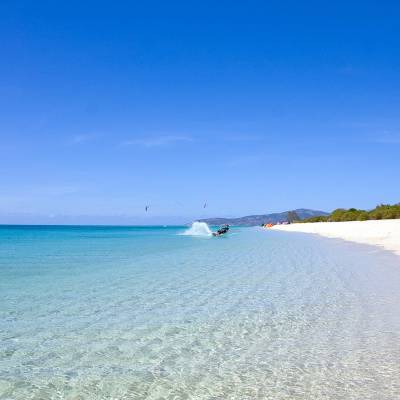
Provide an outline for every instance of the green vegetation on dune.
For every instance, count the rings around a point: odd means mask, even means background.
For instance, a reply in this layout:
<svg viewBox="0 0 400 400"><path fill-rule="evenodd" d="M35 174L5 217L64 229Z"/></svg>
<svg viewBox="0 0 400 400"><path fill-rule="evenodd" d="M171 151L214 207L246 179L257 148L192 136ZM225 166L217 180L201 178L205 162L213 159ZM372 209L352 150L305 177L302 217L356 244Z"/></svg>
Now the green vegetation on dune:
<svg viewBox="0 0 400 400"><path fill-rule="evenodd" d="M400 203L399 203L395 205L385 205L383 204L378 206L373 210L369 213L370 217L370 219L393 219L400 218Z"/></svg>
<svg viewBox="0 0 400 400"><path fill-rule="evenodd" d="M317 216L308 218L298 221L295 222L297 223L314 222L328 222L329 218L329 216Z"/></svg>
<svg viewBox="0 0 400 400"><path fill-rule="evenodd" d="M376 220L385 219L396 219L400 218L400 203L393 205L387 205L383 204L379 205L374 209L369 211L352 208L348 209L344 209L340 208L333 211L330 215L326 216L317 216L298 221L302 223L309 222L331 222L354 221Z"/></svg>

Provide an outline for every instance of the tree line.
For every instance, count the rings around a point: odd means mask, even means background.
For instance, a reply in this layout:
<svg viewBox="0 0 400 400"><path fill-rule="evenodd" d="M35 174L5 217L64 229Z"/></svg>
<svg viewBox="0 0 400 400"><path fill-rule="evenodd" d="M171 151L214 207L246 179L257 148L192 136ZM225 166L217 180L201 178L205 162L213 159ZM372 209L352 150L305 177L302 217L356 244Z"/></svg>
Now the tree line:
<svg viewBox="0 0 400 400"><path fill-rule="evenodd" d="M306 222L331 222L354 221L376 220L387 219L396 219L400 218L400 203L392 205L386 204L381 204L377 206L372 210L368 211L354 208L347 209L341 208L334 210L330 215L326 216L319 216L307 218L303 220L297 222L305 223Z"/></svg>

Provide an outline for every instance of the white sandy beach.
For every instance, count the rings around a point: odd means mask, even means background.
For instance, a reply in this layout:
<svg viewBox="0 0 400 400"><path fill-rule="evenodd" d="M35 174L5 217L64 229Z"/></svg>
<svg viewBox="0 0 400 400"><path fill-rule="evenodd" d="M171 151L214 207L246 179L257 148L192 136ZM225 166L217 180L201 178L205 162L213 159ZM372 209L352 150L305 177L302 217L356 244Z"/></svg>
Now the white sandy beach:
<svg viewBox="0 0 400 400"><path fill-rule="evenodd" d="M287 225L277 225L272 228L274 229L292 232L300 232L316 234L331 238L338 238L359 243L375 245L394 252L400 256L400 219L392 220L376 220L362 221L303 223Z"/></svg>

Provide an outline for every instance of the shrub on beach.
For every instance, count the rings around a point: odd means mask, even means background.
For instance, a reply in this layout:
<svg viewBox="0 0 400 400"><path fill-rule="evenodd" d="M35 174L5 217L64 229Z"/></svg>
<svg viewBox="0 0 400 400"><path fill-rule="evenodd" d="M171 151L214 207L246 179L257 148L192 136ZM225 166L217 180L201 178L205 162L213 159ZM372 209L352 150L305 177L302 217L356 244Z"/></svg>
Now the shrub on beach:
<svg viewBox="0 0 400 400"><path fill-rule="evenodd" d="M370 212L370 215L371 219L393 219L400 218L400 204L393 205L389 205L381 204L382 205L378 205L375 209Z"/></svg>
<svg viewBox="0 0 400 400"><path fill-rule="evenodd" d="M394 205L382 204L379 205L372 210L368 211L354 208L346 209L340 208L333 211L329 216L317 217L313 217L302 220L301 222L324 222L326 221L331 222L354 221L376 220L385 219L395 219L400 218L400 203Z"/></svg>
<svg viewBox="0 0 400 400"><path fill-rule="evenodd" d="M369 220L370 218L370 217L367 211L364 211L362 209L357 218L357 220L362 221Z"/></svg>
<svg viewBox="0 0 400 400"><path fill-rule="evenodd" d="M327 222L329 217L327 216L315 216L299 221L295 221L298 222Z"/></svg>

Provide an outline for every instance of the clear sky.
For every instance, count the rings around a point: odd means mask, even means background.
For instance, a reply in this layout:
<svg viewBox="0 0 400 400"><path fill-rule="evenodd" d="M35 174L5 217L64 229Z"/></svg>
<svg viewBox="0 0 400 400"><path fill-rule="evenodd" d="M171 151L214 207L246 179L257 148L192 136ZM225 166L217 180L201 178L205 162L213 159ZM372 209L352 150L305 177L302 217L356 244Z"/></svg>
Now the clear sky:
<svg viewBox="0 0 400 400"><path fill-rule="evenodd" d="M361 1L199 1L195 2L79 1L1 1L0 9L0 222L62 222L65 215L75 222L180 222L186 219L210 216L233 216L280 211L301 207L328 210L340 207L371 208L381 202L400 202L400 1Z"/></svg>

